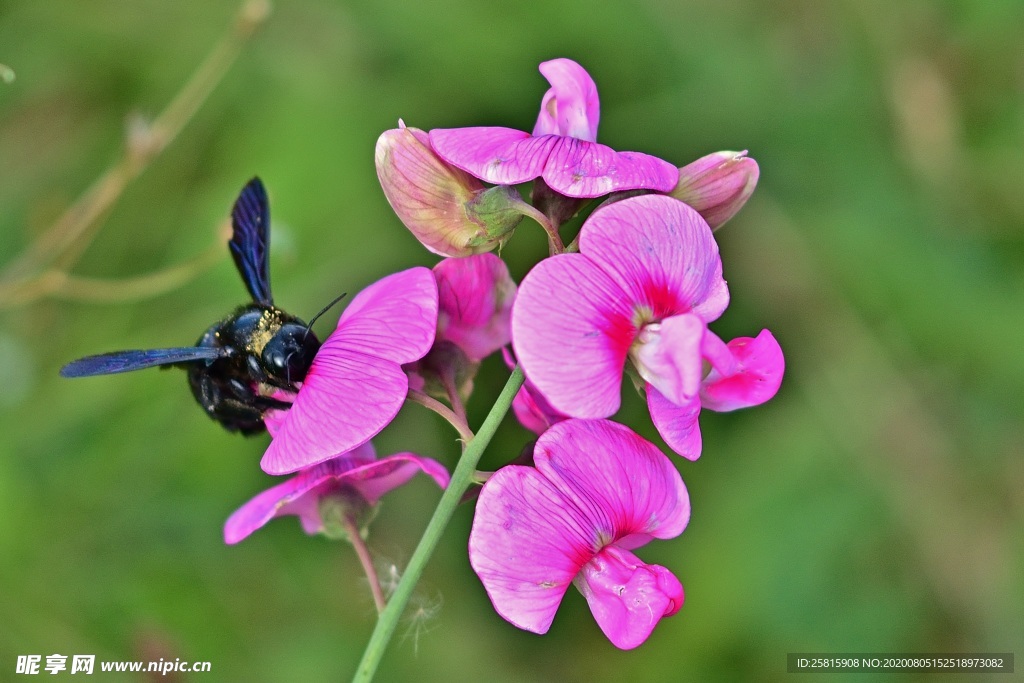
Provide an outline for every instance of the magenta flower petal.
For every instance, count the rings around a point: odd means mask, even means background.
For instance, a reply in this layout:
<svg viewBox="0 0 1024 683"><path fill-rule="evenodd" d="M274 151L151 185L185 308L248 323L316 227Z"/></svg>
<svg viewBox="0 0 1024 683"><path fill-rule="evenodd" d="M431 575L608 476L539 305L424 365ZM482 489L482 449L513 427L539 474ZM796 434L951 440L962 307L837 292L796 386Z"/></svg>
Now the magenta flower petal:
<svg viewBox="0 0 1024 683"><path fill-rule="evenodd" d="M620 286L588 258L580 254L563 254L545 260L536 265L521 284L512 315L512 334L515 353L527 376L557 411L583 418L599 418L613 415L620 405L620 387L626 356L637 334L627 296Z"/></svg>
<svg viewBox="0 0 1024 683"><path fill-rule="evenodd" d="M287 474L319 463L351 450L364 443L381 431L397 414L405 400L408 388L408 379L398 363L347 349L336 333L328 338L319 351L299 393L276 429L276 433L262 458L261 466L268 474Z"/></svg>
<svg viewBox="0 0 1024 683"><path fill-rule="evenodd" d="M689 518L689 499L679 474L656 448L625 427L605 420L568 420L553 426L539 437L534 451L536 467L508 466L495 473L482 488L469 543L470 560L498 613L520 628L539 633L546 632L569 582L575 580L590 602L602 628L619 647L633 647L650 633L650 627L644 634L638 611L654 609L658 617L675 612L682 600L682 589L659 568L646 566L629 551L654 538L670 538L681 533ZM608 605L610 590L625 596L618 607Z"/></svg>
<svg viewBox="0 0 1024 683"><path fill-rule="evenodd" d="M592 553L592 539L589 530L577 524L575 518L576 511L565 506L557 489L533 468L521 466L507 466L492 475L482 490L477 505L469 542L470 563L482 582L497 612L515 626L536 633L547 633L563 596L576 574Z"/></svg>
<svg viewBox="0 0 1024 683"><path fill-rule="evenodd" d="M678 169L667 162L652 156L635 152L619 152L598 143L556 135L534 137L524 132L498 127L455 128L430 130L430 143L435 152L446 162L490 183L508 185L518 184L540 177L555 191L570 197L587 198L632 189L671 190L678 180Z"/></svg>
<svg viewBox="0 0 1024 683"><path fill-rule="evenodd" d="M437 323L437 338L451 341L461 348L472 361L479 361L509 343L511 339L511 310L517 289L504 262L493 254L487 253L469 257L445 259L435 266L433 270L436 279L439 298L439 311Z"/></svg>
<svg viewBox="0 0 1024 683"><path fill-rule="evenodd" d="M417 360L428 351L433 342L436 329L438 302L436 284L431 270L420 267L390 275L371 285L357 295L343 313L336 329L322 344L289 410L269 413L269 423L274 437L261 462L262 469L271 474L286 474L325 461L364 443L381 431L395 416L404 402L408 389L408 379L400 364Z"/></svg>
<svg viewBox="0 0 1024 683"><path fill-rule="evenodd" d="M340 318L336 331L331 336L340 347L402 364L417 360L425 355L433 343L437 324L438 302L437 286L432 272L425 267L415 267L388 276L372 284L359 293L346 308Z"/></svg>
<svg viewBox="0 0 1024 683"><path fill-rule="evenodd" d="M446 487L449 479L447 471L436 461L410 453L401 453L376 461L373 446L367 443L354 450L305 470L294 477L257 495L231 515L224 527L224 539L229 545L239 542L274 518L286 515L299 515L304 530L310 534L318 533L323 527L318 504L322 496L341 490L355 490L371 505L376 504L382 495L406 482L419 471L426 473L442 488Z"/></svg>
<svg viewBox="0 0 1024 683"><path fill-rule="evenodd" d="M602 545L613 540L619 546L630 549L643 545L653 538L671 538L680 534L688 523L690 512L688 495L679 474L670 461L652 444L622 425L608 420L571 420L555 425L541 436L533 450L536 469L556 486L564 498L582 510L589 528L595 529Z"/></svg>
<svg viewBox="0 0 1024 683"><path fill-rule="evenodd" d="M549 151L539 141L547 138L534 138L525 132L503 127L470 127L451 129L434 129L429 132L430 144L435 153L448 163L490 183L505 185L512 185L526 182L540 176L543 172Z"/></svg>
<svg viewBox="0 0 1024 683"><path fill-rule="evenodd" d="M592 142L596 141L599 118L599 100L596 85L590 76L578 63L566 58L558 58L540 64L539 69L552 86L544 95L539 116L533 131L534 136L554 134L576 138Z"/></svg>
<svg viewBox="0 0 1024 683"><path fill-rule="evenodd" d="M440 488L445 489L449 482L449 474L445 467L435 460L407 452L403 452L355 467L346 472L345 482L358 491L371 505L376 504L384 494L402 485L421 471L432 478Z"/></svg>
<svg viewBox="0 0 1024 683"><path fill-rule="evenodd" d="M599 626L612 643L621 649L632 649L643 643L663 616L669 616L677 612L683 603L683 587L675 576L664 567L646 564L630 552L610 545L601 551L596 557L585 565L575 582L581 593L585 596Z"/></svg>
<svg viewBox="0 0 1024 683"><path fill-rule="evenodd" d="M665 397L653 386L648 383L646 391L649 409L654 425L668 446L676 453L690 460L698 460L702 449L702 440L698 420L701 403L700 397L695 396L681 405L677 405Z"/></svg>
<svg viewBox="0 0 1024 683"><path fill-rule="evenodd" d="M692 312L707 322L717 319L729 304L729 293L722 275L722 266L717 245L707 224L696 211L678 200L659 195L646 195L612 203L594 212L581 230L580 251L615 279L628 294L634 305L646 307L650 318L657 319L684 312Z"/></svg>
<svg viewBox="0 0 1024 683"><path fill-rule="evenodd" d="M299 516L306 534L315 534L322 526L317 505L317 496L305 495L349 468L351 462L375 461L376 456L372 444L366 443L354 450L302 472L297 476L260 493L233 513L226 522L224 529L225 542L234 544L242 540L277 516L290 515Z"/></svg>
<svg viewBox="0 0 1024 683"><path fill-rule="evenodd" d="M707 324L696 315L689 313L667 317L660 323L653 323L644 327L639 336L639 345L632 355L639 374L674 403L681 404L697 396L703 376L703 364L701 356L701 347Z"/></svg>
<svg viewBox="0 0 1024 683"><path fill-rule="evenodd" d="M570 137L547 136L535 139L542 148L548 149L542 177L549 187L559 193L569 197L584 198L597 197L615 192L636 189L648 189L662 192L664 187L673 187L678 178L678 169L665 161L653 156L637 152L618 152L607 146Z"/></svg>
<svg viewBox="0 0 1024 683"><path fill-rule="evenodd" d="M705 379L701 392L701 402L704 408L722 412L758 405L771 399L777 392L781 384L785 363L781 348L769 330L764 330L755 338L736 338L727 344L728 358L725 353L709 359L712 363L712 370Z"/></svg>

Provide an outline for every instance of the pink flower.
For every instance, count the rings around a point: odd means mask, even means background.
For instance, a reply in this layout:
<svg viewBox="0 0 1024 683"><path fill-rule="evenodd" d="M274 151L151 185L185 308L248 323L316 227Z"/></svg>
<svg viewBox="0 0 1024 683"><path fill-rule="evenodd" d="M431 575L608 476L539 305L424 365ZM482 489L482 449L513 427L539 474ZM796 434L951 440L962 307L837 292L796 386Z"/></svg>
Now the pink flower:
<svg viewBox="0 0 1024 683"><path fill-rule="evenodd" d="M460 347L471 361L479 361L509 343L511 339L510 323L512 306L517 289L504 262L494 254L487 253L463 258L446 258L432 269L437 282L439 301L437 339L450 341Z"/></svg>
<svg viewBox="0 0 1024 683"><path fill-rule="evenodd" d="M351 509L374 506L384 494L406 482L421 471L427 474L443 489L448 485L449 475L442 465L433 460L410 453L399 453L377 461L372 444L365 443L354 450L304 470L294 477L261 493L238 509L227 521L224 528L224 537L227 544L238 543L275 517L290 515L298 516L306 533L315 534L328 530L337 520L325 519L324 511L331 512L334 504L342 504Z"/></svg>
<svg viewBox="0 0 1024 683"><path fill-rule="evenodd" d="M514 185L541 177L552 190L569 197L588 198L623 190L648 189L666 192L675 188L679 170L667 162L648 155L634 152L618 152L595 142L599 116L599 102L595 84L585 70L573 60L561 58L542 63L539 68L552 86L543 97L540 113L532 134L503 127L477 127L454 129L435 129L429 132L430 146L443 160L487 182L502 185Z"/></svg>
<svg viewBox="0 0 1024 683"><path fill-rule="evenodd" d="M337 328L323 343L291 407L285 411L269 411L263 418L273 438L261 462L263 470L271 474L285 474L309 467L356 448L380 432L397 414L407 396L409 380L400 365L420 359L432 346L437 325L438 297L434 276L429 269L417 267L388 276L371 285L355 296L340 318Z"/></svg>
<svg viewBox="0 0 1024 683"><path fill-rule="evenodd" d="M646 564L631 552L654 538L673 538L686 527L690 512L688 495L681 478L668 459L651 444L623 426L606 420L569 420L555 425L539 437L534 452L536 468L512 465L499 470L483 485L469 541L469 559L498 613L515 626L537 633L547 632L569 583L574 583L587 600L601 630L618 648L631 649L643 643L661 618L676 613L683 603L683 587L670 571L660 566Z"/></svg>
<svg viewBox="0 0 1024 683"><path fill-rule="evenodd" d="M562 254L542 261L523 279L513 312L513 347L527 377L557 411L580 418L611 417L620 406L620 384L627 359L646 382L649 407L656 427L672 449L691 460L699 457L701 445L697 419L701 406L716 410L728 410L760 404L774 396L781 382L784 366L781 348L767 329L754 338L740 338L726 344L706 327L727 308L729 296L717 247L707 223L689 206L669 196L649 195L621 200L596 210L581 229L579 254ZM704 360L713 368L705 377Z"/></svg>

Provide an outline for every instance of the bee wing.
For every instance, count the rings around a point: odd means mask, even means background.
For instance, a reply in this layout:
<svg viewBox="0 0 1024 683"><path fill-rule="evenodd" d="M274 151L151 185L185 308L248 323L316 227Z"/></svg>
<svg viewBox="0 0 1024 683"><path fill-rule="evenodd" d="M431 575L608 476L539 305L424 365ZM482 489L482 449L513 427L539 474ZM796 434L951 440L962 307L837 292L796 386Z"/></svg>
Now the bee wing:
<svg viewBox="0 0 1024 683"><path fill-rule="evenodd" d="M61 376L70 378L112 374L137 370L160 365L204 361L208 362L227 355L228 351L222 348L204 347L180 347L172 348L141 350L129 350L89 356L67 363L60 371Z"/></svg>
<svg viewBox="0 0 1024 683"><path fill-rule="evenodd" d="M273 304L269 275L269 245L270 217L269 204L265 188L258 177L254 177L245 185L235 203L231 212L233 232L229 247L238 270L255 302L269 305Z"/></svg>

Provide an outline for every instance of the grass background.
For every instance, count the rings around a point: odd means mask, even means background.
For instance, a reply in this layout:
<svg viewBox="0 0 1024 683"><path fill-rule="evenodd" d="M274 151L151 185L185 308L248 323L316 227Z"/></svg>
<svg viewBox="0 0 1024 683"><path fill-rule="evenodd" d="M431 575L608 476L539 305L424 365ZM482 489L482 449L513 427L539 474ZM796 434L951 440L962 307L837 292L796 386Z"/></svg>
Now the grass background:
<svg viewBox="0 0 1024 683"><path fill-rule="evenodd" d="M694 519L679 539L651 544L640 555L672 568L687 589L686 605L635 652L618 652L604 639L578 593L570 591L548 636L513 629L494 613L464 554L472 510L459 510L379 673L380 680L530 681L780 679L790 651L1012 652L1024 636L1024 343L1024 52L1024 6L1016 0L974 2L788 1L549 3L506 6L453 0L424 4L300 0L282 2L176 141L129 185L71 271L80 276L120 280L174 266L208 249L242 183L257 172L269 186L274 211L273 282L277 302L305 319L341 291L353 292L394 269L435 263L393 216L377 184L372 159L375 138L400 118L421 128L488 124L530 129L545 85L535 65L556 56L574 57L589 70L601 90L601 141L683 163L718 149L749 149L763 171L755 198L718 236L734 303L714 329L725 338L772 328L787 354L787 376L777 399L757 410L704 415L705 452L697 463L676 460L692 495ZM127 301L82 302L66 291L26 301L4 296L0 309L0 679L12 678L17 654L96 654L98 659L211 660L213 673L182 680L333 681L350 677L374 622L372 604L350 549L302 534L294 520L279 520L235 548L221 542L221 523L237 506L272 482L256 465L266 441L229 436L195 407L181 373L156 371L74 382L58 379L57 368L72 358L109 349L185 345L246 297L226 250L217 264L165 295ZM126 114L158 114L225 31L238 7L234 0L135 3L7 0L0 5L0 59L18 74L0 93L0 274L121 154ZM424 479L388 497L369 541L379 556L404 565L438 496ZM451 432L431 414L411 405L376 442L382 454L409 448L451 464L457 450ZM546 250L541 231L525 224L504 254L518 280ZM499 390L503 368L488 362L469 410L476 425ZM509 421L484 461L495 468L517 452L528 435ZM656 440L640 401L627 396L620 418Z"/></svg>

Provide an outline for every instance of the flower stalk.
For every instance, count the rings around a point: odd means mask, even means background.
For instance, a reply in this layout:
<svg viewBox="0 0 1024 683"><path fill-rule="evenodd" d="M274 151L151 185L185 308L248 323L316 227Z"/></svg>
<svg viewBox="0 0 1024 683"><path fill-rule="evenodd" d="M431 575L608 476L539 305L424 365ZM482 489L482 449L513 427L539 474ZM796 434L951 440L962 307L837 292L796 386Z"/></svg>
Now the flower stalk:
<svg viewBox="0 0 1024 683"><path fill-rule="evenodd" d="M380 615L353 680L356 683L371 681L377 669L400 618L427 563L434 551L462 496L472 483L476 472L476 466L502 420L510 408L514 398L524 381L523 369L516 367L477 433L469 443L456 466L449 483L393 595Z"/></svg>
<svg viewBox="0 0 1024 683"><path fill-rule="evenodd" d="M379 578L374 567L372 557L357 524L351 515L344 515L342 520L347 536L357 555L368 581L378 614L383 612L387 604L381 587Z"/></svg>

